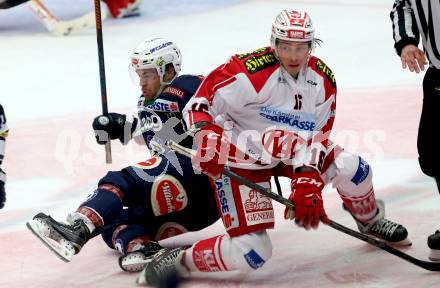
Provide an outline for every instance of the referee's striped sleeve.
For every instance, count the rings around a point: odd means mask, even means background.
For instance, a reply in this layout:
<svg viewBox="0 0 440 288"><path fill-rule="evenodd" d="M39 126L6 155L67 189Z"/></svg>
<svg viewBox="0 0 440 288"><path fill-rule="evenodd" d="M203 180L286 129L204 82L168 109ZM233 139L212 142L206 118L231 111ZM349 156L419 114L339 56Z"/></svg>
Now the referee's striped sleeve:
<svg viewBox="0 0 440 288"><path fill-rule="evenodd" d="M400 56L402 51L403 47L409 44L412 44L417 46L420 40L420 36L419 32L415 18L414 12L409 1L407 0L396 0L391 11L390 16L392 23L393 33L393 37L395 42L394 46L398 55Z"/></svg>
<svg viewBox="0 0 440 288"><path fill-rule="evenodd" d="M5 138L6 137L0 136L0 166L2 163L4 158L5 148Z"/></svg>
<svg viewBox="0 0 440 288"><path fill-rule="evenodd" d="M8 133L8 128L6 122L6 117L2 106L0 103L0 164L1 166L4 157L5 149L5 138L7 137Z"/></svg>

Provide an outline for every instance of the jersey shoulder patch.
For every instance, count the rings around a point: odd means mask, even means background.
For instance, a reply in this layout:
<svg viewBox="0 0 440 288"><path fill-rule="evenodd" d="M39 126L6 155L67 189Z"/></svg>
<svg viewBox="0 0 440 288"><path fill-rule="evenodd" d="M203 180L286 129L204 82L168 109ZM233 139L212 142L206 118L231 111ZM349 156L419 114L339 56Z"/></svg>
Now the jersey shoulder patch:
<svg viewBox="0 0 440 288"><path fill-rule="evenodd" d="M164 91L165 94L168 90L168 93L173 94L177 96L182 97L180 91L185 91L190 94L191 97L196 91L205 77L198 75L182 75L173 80L173 81Z"/></svg>
<svg viewBox="0 0 440 288"><path fill-rule="evenodd" d="M312 56L309 62L309 67L313 70L317 72L319 74L324 76L330 83L333 87L336 87L336 80L334 74L330 68L320 59L316 57Z"/></svg>
<svg viewBox="0 0 440 288"><path fill-rule="evenodd" d="M183 98L185 95L185 91L177 87L171 86L167 86L163 91L163 93L170 94L180 98Z"/></svg>
<svg viewBox="0 0 440 288"><path fill-rule="evenodd" d="M181 112L189 100L194 94L197 90L203 80L203 76L189 75L183 75L176 78L170 85L166 87L158 97L155 102L165 102L172 106L167 107L166 110L160 110L166 112Z"/></svg>
<svg viewBox="0 0 440 288"><path fill-rule="evenodd" d="M242 63L246 71L250 74L254 74L267 68L277 65L278 61L275 56L272 49L269 47L264 47L253 51L253 52L241 54L236 54L234 57Z"/></svg>

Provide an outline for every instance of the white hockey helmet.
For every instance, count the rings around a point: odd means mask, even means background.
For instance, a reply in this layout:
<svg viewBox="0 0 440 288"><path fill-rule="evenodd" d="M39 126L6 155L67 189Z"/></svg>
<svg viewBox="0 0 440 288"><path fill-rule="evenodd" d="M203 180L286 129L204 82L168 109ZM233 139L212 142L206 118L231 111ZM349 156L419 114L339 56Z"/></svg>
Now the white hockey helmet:
<svg viewBox="0 0 440 288"><path fill-rule="evenodd" d="M285 9L278 14L275 21L272 25L271 42L271 46L275 51L276 41L277 39L289 41L304 42L310 42L313 44L315 39L314 36L314 27L311 19L307 12L303 11L289 10Z"/></svg>
<svg viewBox="0 0 440 288"><path fill-rule="evenodd" d="M130 68L134 70L141 69L149 69L154 68L158 72L161 83L166 84L172 81L178 74L181 70L182 56L180 51L176 44L171 41L161 38L147 38L138 45L131 54L131 61ZM164 83L163 79L167 64L172 64L176 73L175 77L171 81Z"/></svg>

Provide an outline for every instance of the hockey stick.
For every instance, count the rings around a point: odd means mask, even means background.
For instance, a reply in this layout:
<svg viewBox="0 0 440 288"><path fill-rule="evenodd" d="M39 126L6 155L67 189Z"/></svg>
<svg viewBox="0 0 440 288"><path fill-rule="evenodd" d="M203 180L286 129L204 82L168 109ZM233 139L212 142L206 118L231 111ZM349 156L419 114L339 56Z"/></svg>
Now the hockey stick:
<svg viewBox="0 0 440 288"><path fill-rule="evenodd" d="M99 63L100 84L101 92L101 97L102 111L103 115L107 115L108 113L107 97L106 86L105 67L104 60L103 39L102 32L102 26L101 13L100 0L94 0L94 1L96 28L97 43ZM110 141L107 141L105 145L106 161L107 165L108 164L112 163L111 146Z"/></svg>
<svg viewBox="0 0 440 288"><path fill-rule="evenodd" d="M38 0L32 0L28 2L28 6L33 12L36 16L44 25L48 31L57 36L66 36L73 32L86 28L93 27L95 22L94 19L94 13L92 12L71 20L66 21L62 21L58 20L42 2ZM103 15L106 17L106 14Z"/></svg>
<svg viewBox="0 0 440 288"><path fill-rule="evenodd" d="M331 220L328 225L329 226L341 232L364 241L371 245L386 251L419 267L431 271L440 271L440 262L434 262L421 260L413 257L391 246L384 242L362 233L355 231ZM223 174L240 183L247 186L272 199L284 205L289 208L293 208L295 207L293 203L287 199L273 192L269 188L265 188L229 170L229 168L225 167ZM168 140L167 145L174 151L187 157L191 158L195 155L195 151L182 146L172 140Z"/></svg>

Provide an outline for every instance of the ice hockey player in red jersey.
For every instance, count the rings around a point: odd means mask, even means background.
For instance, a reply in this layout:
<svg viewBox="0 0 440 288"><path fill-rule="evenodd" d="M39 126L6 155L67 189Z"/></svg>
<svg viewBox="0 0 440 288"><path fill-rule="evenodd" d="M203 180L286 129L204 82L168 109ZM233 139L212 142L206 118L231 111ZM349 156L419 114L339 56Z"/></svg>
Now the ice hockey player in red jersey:
<svg viewBox="0 0 440 288"><path fill-rule="evenodd" d="M371 168L365 160L334 145L329 139L336 112L336 83L334 75L328 66L320 59L312 55L313 49L318 42L310 16L306 12L283 10L277 17L272 27L271 46L259 49L249 53L235 55L208 75L185 108L184 115L187 126L195 135L197 154L193 159L194 166L211 177L216 189L217 204L227 233L197 242L189 248L165 249L156 255L139 276L138 283L155 284L167 273L176 273L182 277L190 277L192 272L250 271L260 268L272 255L272 245L266 230L274 227L274 211L270 199L262 195L257 196L252 190L221 174L226 163L232 171L265 187L270 187L270 177L275 174L291 178L290 200L296 205L295 212L286 208L284 215L286 219L295 220L296 224L306 228L317 228L320 221L328 222L321 193L325 185L330 184L337 189L346 210L351 213L360 231L396 245L410 245L406 229L401 225L384 218L384 203L375 199Z"/></svg>

